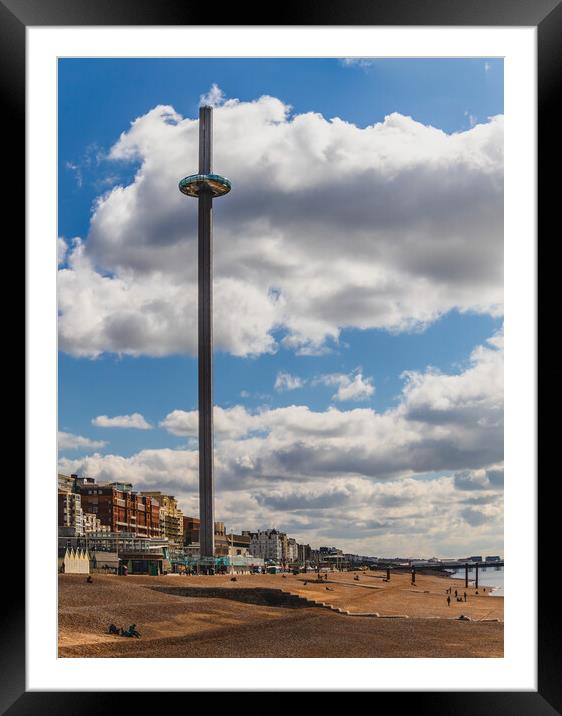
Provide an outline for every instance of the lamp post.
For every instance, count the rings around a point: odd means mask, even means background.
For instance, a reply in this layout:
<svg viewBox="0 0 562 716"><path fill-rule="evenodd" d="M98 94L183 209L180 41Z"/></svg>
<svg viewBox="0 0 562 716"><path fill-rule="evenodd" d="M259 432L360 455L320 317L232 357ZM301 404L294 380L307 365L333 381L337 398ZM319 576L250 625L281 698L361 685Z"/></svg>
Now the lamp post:
<svg viewBox="0 0 562 716"><path fill-rule="evenodd" d="M212 107L202 106L199 113L199 173L185 177L179 183L179 190L186 196L197 198L198 202L198 397L199 419L199 485L200 519L200 557L206 562L214 559L214 496L213 473L213 406L212 383L212 354L213 350L212 329L212 199L222 196L230 191L231 185L227 178L212 173Z"/></svg>

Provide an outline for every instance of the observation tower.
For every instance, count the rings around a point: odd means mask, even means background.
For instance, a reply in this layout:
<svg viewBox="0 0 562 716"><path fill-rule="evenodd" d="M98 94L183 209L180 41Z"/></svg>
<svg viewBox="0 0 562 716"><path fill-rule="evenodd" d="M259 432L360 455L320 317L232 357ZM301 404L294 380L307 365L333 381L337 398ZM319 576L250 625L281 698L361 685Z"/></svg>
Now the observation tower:
<svg viewBox="0 0 562 716"><path fill-rule="evenodd" d="M212 107L202 106L199 113L199 173L181 179L179 183L180 193L198 199L198 399L199 421L199 490L200 512L200 557L202 563L214 564L214 491L213 468L213 381L212 366L213 346L212 323L212 282L213 276L212 225L212 200L228 193L231 188L230 180L212 173Z"/></svg>

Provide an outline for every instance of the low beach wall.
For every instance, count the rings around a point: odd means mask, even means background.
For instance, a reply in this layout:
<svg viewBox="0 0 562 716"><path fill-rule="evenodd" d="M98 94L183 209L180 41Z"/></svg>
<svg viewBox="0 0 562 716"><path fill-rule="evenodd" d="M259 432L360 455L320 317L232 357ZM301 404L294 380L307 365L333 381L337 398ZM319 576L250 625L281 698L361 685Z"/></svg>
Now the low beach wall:
<svg viewBox="0 0 562 716"><path fill-rule="evenodd" d="M153 587L154 590L177 596L200 598L215 598L228 599L236 601L264 606L277 606L287 608L305 608L315 605L303 597L285 592L281 590L255 587L251 588L232 588L180 587Z"/></svg>

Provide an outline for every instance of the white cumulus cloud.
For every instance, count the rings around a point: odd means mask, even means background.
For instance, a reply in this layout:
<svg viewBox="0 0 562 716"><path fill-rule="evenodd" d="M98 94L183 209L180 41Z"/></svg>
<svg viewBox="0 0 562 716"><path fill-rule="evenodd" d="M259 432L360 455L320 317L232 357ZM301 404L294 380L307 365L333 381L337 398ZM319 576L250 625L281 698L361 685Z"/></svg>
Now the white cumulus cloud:
<svg viewBox="0 0 562 716"><path fill-rule="evenodd" d="M276 391L281 392L294 390L303 387L306 381L300 377L292 375L285 371L279 371L276 377L274 388Z"/></svg>
<svg viewBox="0 0 562 716"><path fill-rule="evenodd" d="M58 236L57 243L57 262L58 266L64 263L68 249L68 245L64 239Z"/></svg>
<svg viewBox="0 0 562 716"><path fill-rule="evenodd" d="M59 430L58 435L58 446L59 450L90 449L98 449L106 446L108 442L92 440L88 438Z"/></svg>
<svg viewBox="0 0 562 716"><path fill-rule="evenodd" d="M217 107L224 103L225 99L224 93L219 86L215 83L213 83L208 93L200 96L200 106L206 106Z"/></svg>
<svg viewBox="0 0 562 716"><path fill-rule="evenodd" d="M339 373L328 374L321 376L314 381L329 386L339 386L336 392L331 399L341 402L346 401L359 401L367 399L374 394L375 388L372 382L372 378L366 377L365 379L360 371L357 371L350 375Z"/></svg>
<svg viewBox="0 0 562 716"><path fill-rule="evenodd" d="M92 419L92 424L98 427L111 428L131 428L145 430L149 429L152 427L140 413L134 413L130 415L121 415L110 417L103 415L98 416Z"/></svg>

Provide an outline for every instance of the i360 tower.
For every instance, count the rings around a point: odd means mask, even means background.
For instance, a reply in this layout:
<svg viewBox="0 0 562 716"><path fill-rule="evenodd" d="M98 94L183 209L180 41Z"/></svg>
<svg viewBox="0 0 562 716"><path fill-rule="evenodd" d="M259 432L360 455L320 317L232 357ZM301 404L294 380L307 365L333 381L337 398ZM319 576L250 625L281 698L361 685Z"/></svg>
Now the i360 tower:
<svg viewBox="0 0 562 716"><path fill-rule="evenodd" d="M199 116L199 173L183 178L179 183L179 189L184 195L198 198L198 390L199 424L199 475L200 509L200 555L202 563L209 562L214 558L214 495L213 472L213 384L212 363L213 347L212 324L212 200L229 192L231 188L229 180L212 172L212 107L201 106Z"/></svg>

